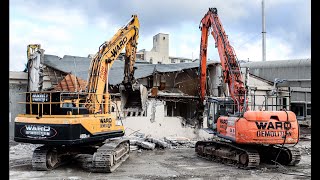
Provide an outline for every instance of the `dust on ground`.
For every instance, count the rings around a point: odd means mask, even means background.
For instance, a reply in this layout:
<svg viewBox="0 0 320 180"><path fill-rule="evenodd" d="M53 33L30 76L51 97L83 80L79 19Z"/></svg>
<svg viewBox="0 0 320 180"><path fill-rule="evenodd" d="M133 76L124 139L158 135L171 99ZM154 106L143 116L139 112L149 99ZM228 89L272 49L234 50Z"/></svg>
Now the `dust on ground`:
<svg viewBox="0 0 320 180"><path fill-rule="evenodd" d="M297 145L301 152L301 160L299 164L295 166L284 166L264 164L257 168L253 169L241 169L233 166L210 161L197 157L193 148L186 147L173 149L160 149L148 150L132 151L127 161L126 161L112 173L92 173L85 171L75 164L72 163L61 166L54 170L48 171L33 171L31 165L32 152L38 145L19 143L10 141L10 150L9 175L10 179L44 179L48 180L53 179L69 180L88 179L149 179L153 180L158 179L216 179L220 180L237 179L263 179L311 179L311 129L301 128L301 139Z"/></svg>

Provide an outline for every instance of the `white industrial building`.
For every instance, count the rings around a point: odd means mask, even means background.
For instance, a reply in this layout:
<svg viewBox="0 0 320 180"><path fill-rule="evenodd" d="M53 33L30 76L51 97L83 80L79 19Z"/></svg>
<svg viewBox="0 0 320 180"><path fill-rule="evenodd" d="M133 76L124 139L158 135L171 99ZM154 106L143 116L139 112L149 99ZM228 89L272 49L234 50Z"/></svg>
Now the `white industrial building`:
<svg viewBox="0 0 320 180"><path fill-rule="evenodd" d="M138 51L137 54L137 58L143 60L150 63L151 64L168 64L175 63L192 62L192 59L183 57L177 57L169 56L169 34L159 33L154 36L153 37L153 48L149 51L148 51L144 49Z"/></svg>

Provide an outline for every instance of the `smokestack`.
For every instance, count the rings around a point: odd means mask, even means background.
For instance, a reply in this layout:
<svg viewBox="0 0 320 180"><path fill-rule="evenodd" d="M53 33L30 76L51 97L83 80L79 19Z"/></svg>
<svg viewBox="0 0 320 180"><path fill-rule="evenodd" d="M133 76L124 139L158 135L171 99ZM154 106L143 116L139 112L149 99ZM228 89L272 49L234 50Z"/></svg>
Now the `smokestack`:
<svg viewBox="0 0 320 180"><path fill-rule="evenodd" d="M262 0L262 61L266 61L266 33L265 24L265 20L264 5L264 0Z"/></svg>

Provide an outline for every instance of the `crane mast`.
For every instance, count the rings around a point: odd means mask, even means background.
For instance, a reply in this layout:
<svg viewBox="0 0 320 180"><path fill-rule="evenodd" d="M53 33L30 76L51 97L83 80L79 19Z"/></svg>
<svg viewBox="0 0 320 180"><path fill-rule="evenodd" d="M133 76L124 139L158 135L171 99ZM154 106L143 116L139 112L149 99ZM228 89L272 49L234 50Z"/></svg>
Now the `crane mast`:
<svg viewBox="0 0 320 180"><path fill-rule="evenodd" d="M246 104L247 99L246 96L246 91L244 83L242 79L240 66L233 48L230 44L228 38L220 21L216 8L209 8L209 11L205 15L201 21L200 26L201 34L200 57L200 83L199 87L200 91L200 99L202 103L205 98L206 90L206 69L208 38L209 32L211 28L211 33L214 38L215 42L215 46L218 50L219 55L222 69L223 73L223 78L224 82L228 84L229 90L230 95L236 104L236 108L238 112L243 112L247 109Z"/></svg>

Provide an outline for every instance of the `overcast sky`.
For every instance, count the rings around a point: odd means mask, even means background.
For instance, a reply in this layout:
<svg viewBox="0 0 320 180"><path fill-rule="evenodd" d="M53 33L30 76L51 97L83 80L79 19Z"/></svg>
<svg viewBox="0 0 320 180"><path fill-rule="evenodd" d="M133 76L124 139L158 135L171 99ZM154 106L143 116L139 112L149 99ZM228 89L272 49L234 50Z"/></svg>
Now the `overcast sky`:
<svg viewBox="0 0 320 180"><path fill-rule="evenodd" d="M199 58L200 35L199 23L210 7L217 7L219 17L239 60L262 61L262 15L261 0L142 0L30 0L26 1L16 0L10 0L10 71L22 71L27 61L26 55L27 45L39 43L46 53L59 56L70 55L86 57L97 52L100 45L111 38L119 28L126 24L132 14L137 14L140 22L140 28L138 49L152 50L152 37L159 33L169 33L169 55L174 56L192 58ZM282 60L311 58L311 0L265 0L266 30L266 60ZM208 59L219 60L218 52L214 45L214 39L210 35L208 49Z"/></svg>

